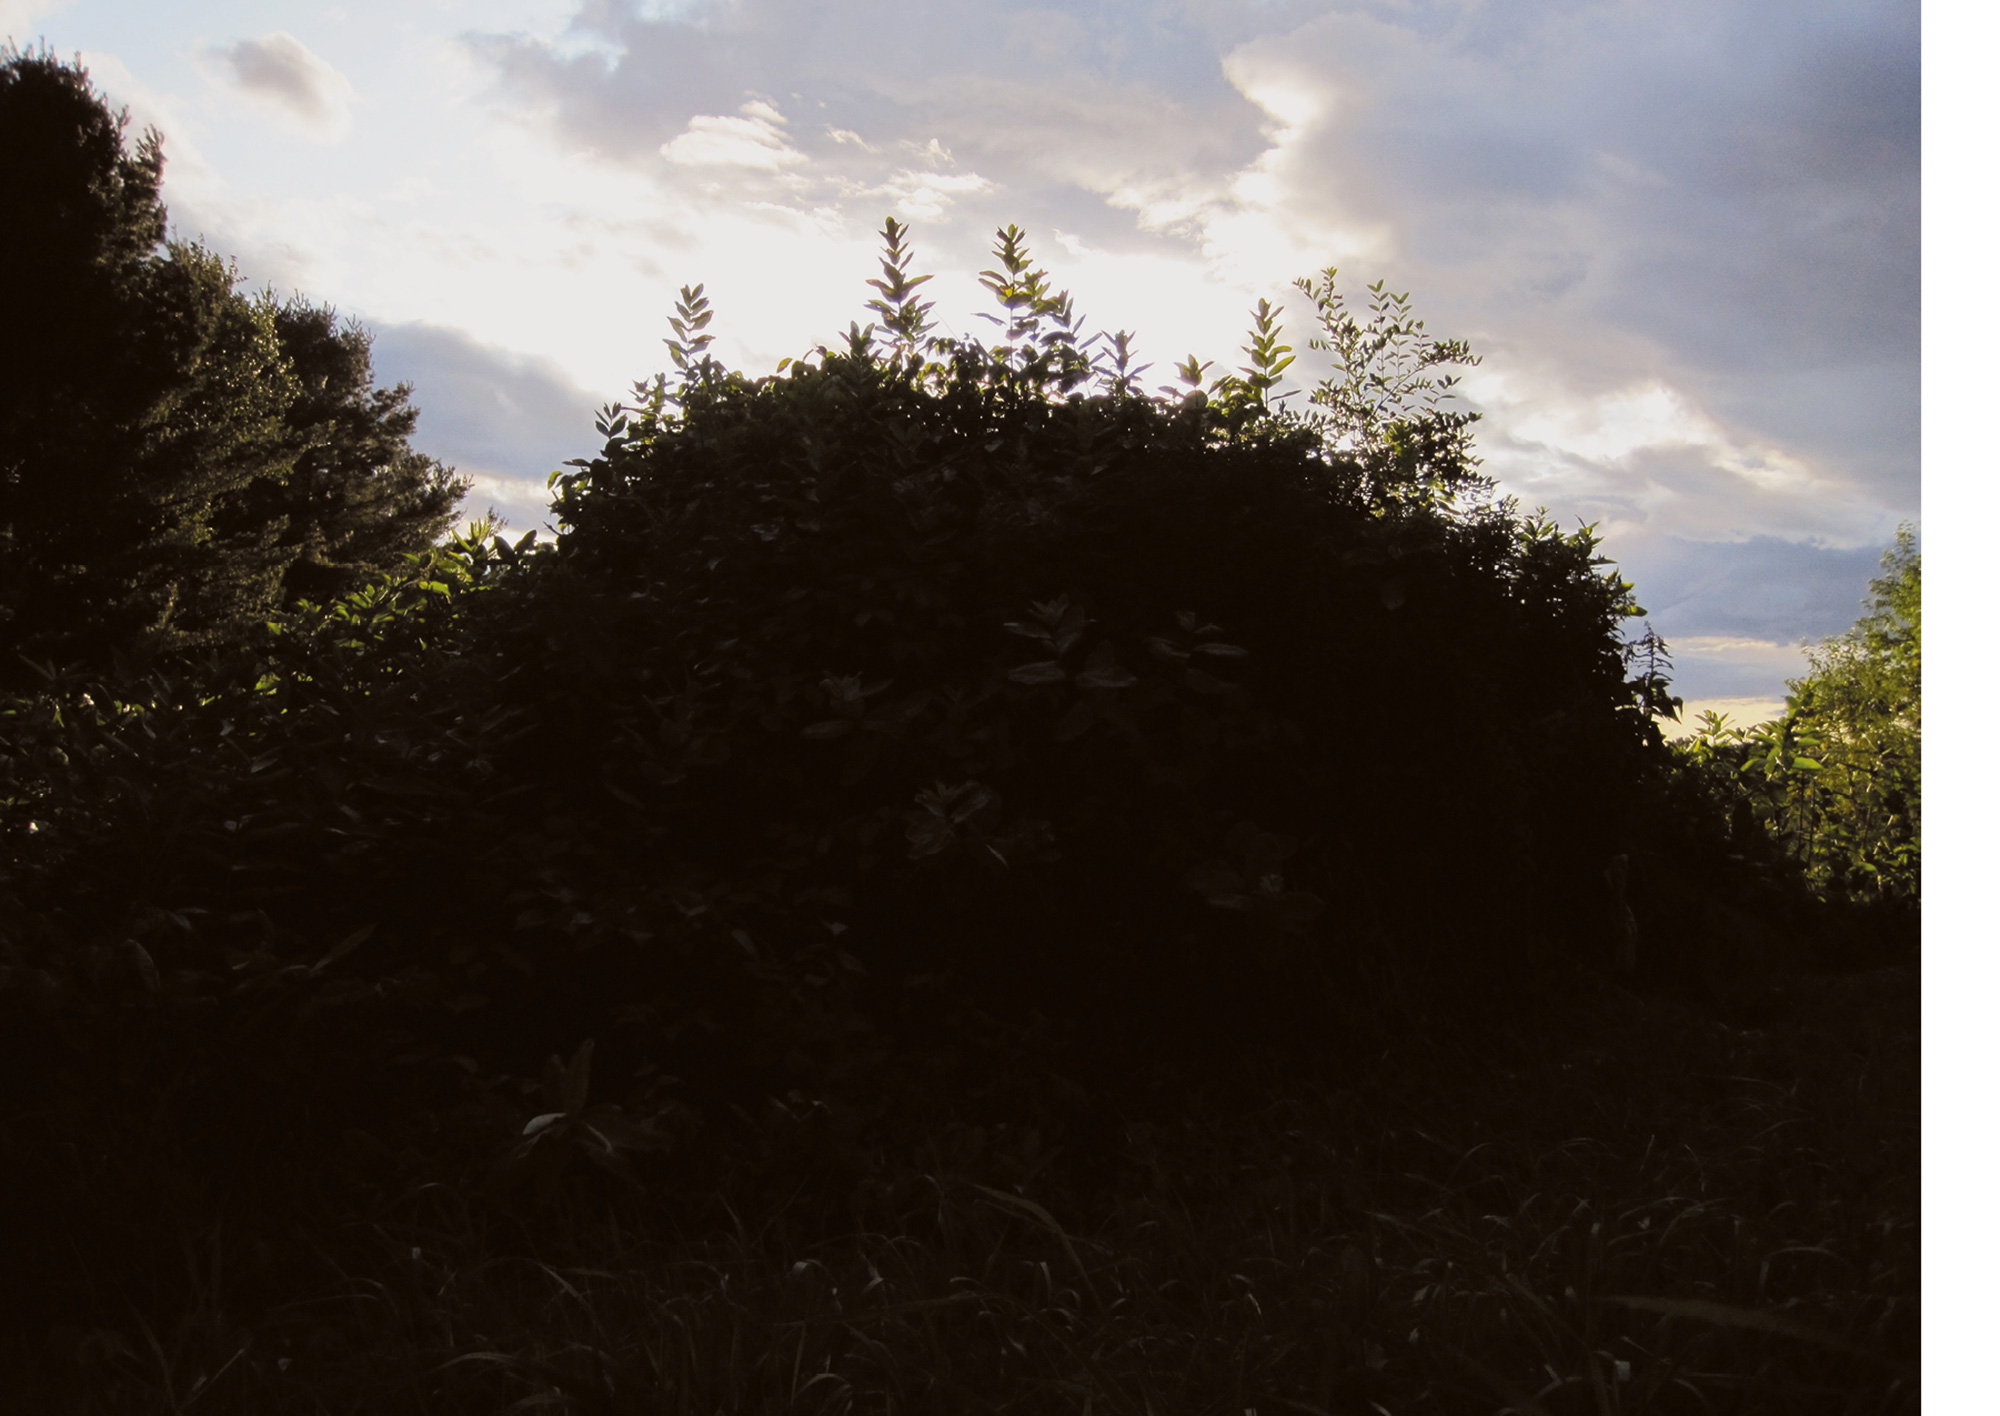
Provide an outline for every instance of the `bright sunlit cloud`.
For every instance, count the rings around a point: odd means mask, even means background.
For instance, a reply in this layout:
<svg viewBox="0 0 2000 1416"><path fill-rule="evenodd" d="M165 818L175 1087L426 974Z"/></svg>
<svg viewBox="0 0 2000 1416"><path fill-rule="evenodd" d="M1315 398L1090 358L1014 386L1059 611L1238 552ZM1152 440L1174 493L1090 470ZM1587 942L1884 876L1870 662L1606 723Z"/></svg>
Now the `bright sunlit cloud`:
<svg viewBox="0 0 2000 1416"><path fill-rule="evenodd" d="M1718 697L1685 700L1679 719L1662 724L1663 734L1670 741L1690 737L1702 729L1704 714L1713 713L1721 718L1724 729L1748 729L1784 717L1786 706L1785 699L1766 695L1745 697Z"/></svg>
<svg viewBox="0 0 2000 1416"><path fill-rule="evenodd" d="M774 172L806 162L804 155L788 145L785 134L786 120L779 111L759 99L742 105L739 116L697 115L690 120L686 131L661 147L660 152L669 162L690 167L742 167Z"/></svg>

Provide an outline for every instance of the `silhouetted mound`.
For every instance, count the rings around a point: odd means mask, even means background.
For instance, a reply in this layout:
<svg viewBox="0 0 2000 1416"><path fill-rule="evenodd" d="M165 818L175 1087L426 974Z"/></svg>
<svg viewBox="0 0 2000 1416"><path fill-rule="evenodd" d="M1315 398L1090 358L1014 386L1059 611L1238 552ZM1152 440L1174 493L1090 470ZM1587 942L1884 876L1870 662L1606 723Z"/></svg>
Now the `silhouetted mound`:
<svg viewBox="0 0 2000 1416"><path fill-rule="evenodd" d="M1445 991L1525 983L1604 945L1583 916L1629 810L1648 734L1616 635L1627 588L1593 564L1591 541L1494 506L1456 513L1442 497L1388 500L1299 423L1114 396L1031 397L968 356L924 378L889 361L839 355L757 384L716 376L688 389L682 416L623 434L563 489L564 537L528 583L506 637L510 696L537 720L509 751L505 773L588 838L598 854L549 893L620 882L631 894L592 927L703 941L709 950L856 974L870 1016L919 978L945 973L984 1007L1081 1019L1098 1035L1166 1057L1208 1038L1231 1048L1320 1023L1333 993L1384 967Z"/></svg>

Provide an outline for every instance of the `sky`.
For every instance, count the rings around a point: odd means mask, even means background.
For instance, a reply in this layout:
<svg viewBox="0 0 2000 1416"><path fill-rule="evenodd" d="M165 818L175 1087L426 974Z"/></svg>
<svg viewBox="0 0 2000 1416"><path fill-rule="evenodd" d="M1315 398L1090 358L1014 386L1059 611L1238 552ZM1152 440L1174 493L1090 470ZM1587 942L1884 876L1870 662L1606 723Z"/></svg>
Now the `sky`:
<svg viewBox="0 0 2000 1416"><path fill-rule="evenodd" d="M754 375L833 339L864 314L885 215L906 221L946 329L975 335L994 229L1013 222L1094 328L1131 330L1161 384L1189 351L1233 365L1258 298L1285 305L1302 386L1315 378L1296 278L1337 265L1342 287L1408 290L1433 335L1467 338L1483 360L1463 381L1487 473L1567 526L1593 522L1672 651L1679 694L1745 722L1771 716L1806 663L1801 644L1848 628L1899 522L1919 523L1919 5L1906 0L1121 0L1047 7L1002 0L349 0L340 4L231 0L0 0L0 33L83 58L100 87L166 136L168 205L177 232L234 258L247 284L328 302L372 329L378 378L409 381L423 413L414 442L474 478L473 512L491 505L518 531L544 524L548 472L596 450L595 410L667 364L662 342L679 286L705 285L723 361Z"/></svg>

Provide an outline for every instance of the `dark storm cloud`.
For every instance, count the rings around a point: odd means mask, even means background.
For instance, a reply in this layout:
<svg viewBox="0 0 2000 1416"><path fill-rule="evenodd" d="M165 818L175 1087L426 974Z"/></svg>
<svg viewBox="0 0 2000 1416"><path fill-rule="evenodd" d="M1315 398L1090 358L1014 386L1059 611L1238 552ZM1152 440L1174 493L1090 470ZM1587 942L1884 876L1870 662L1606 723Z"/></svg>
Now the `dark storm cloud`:
<svg viewBox="0 0 2000 1416"><path fill-rule="evenodd" d="M581 391L551 364L489 348L456 331L424 324L389 324L372 327L375 372L378 383L408 382L421 412L413 445L478 480L464 507L469 514L479 515L490 502L516 531L537 529L547 517L546 477L569 459L593 454L602 443L594 431L594 415L603 402Z"/></svg>

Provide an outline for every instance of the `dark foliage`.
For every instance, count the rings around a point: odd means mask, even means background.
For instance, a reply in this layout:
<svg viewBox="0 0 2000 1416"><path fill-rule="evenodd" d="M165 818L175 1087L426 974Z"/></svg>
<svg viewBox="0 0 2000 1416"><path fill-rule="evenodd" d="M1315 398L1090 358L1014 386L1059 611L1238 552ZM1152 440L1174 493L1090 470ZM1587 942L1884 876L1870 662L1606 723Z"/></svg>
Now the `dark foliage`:
<svg viewBox="0 0 2000 1416"><path fill-rule="evenodd" d="M1389 963L1426 990L1484 989L1585 959L1601 944L1577 923L1621 837L1650 742L1615 629L1631 606L1625 585L1601 571L1591 539L1491 504L1457 510L1439 481L1393 482L1233 385L1175 403L1094 390L1062 341L1035 346L1015 327L1016 349L950 346L932 363L852 348L755 384L700 364L682 387L678 417L641 412L560 489L565 534L532 583L512 643L521 691L540 717L509 767L590 832L614 877L657 861L642 927L668 933L670 898L725 941L738 929L780 957L851 955L888 992L914 977L948 972L993 1005L1092 1018L1122 1047L1324 1028L1328 994Z"/></svg>
<svg viewBox="0 0 2000 1416"><path fill-rule="evenodd" d="M148 133L133 154L125 149L122 117L111 115L80 67L9 50L0 59L0 187L10 198L0 253L18 277L0 319L0 530L6 538L1 604L10 666L17 650L73 641L129 639L173 617L172 585L200 538L202 510L218 489L240 480L245 470L212 442L225 421L201 406L203 395L233 391L246 407L247 469L276 448L273 412L287 392L270 384L277 360L255 324L228 306L229 280L211 260L184 246L160 255L167 217L158 197L162 157L157 135ZM200 375L203 364L223 374L224 389Z"/></svg>
<svg viewBox="0 0 2000 1416"><path fill-rule="evenodd" d="M410 385L379 388L374 384L369 333L356 323L341 323L332 309L297 298L274 311L275 332L300 390L286 410L286 432L294 457L290 474L282 483L258 483L239 514L250 520L283 521L282 543L289 557L281 592L283 603L332 600L399 567L404 556L430 547L450 526L469 482L408 445L419 413L410 403Z"/></svg>

